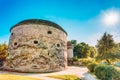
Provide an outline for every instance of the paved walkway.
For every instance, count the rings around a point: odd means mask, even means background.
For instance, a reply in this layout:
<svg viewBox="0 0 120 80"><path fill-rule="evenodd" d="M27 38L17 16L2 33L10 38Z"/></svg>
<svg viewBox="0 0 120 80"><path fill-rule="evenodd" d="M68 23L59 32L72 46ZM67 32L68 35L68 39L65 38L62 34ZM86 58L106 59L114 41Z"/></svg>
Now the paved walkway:
<svg viewBox="0 0 120 80"><path fill-rule="evenodd" d="M85 73L84 76L83 80L99 80L95 78L97 77L95 76L94 76L89 73Z"/></svg>
<svg viewBox="0 0 120 80"><path fill-rule="evenodd" d="M73 66L69 66L68 69L67 69L63 71L50 73L24 73L10 72L4 71L0 71L0 74L12 74L17 75L28 76L36 78L39 78L45 80L59 80L61 79L56 79L47 77L47 76L56 75L63 75L68 74L66 75L70 74L68 75L72 74L70 75L75 75L81 78L81 77L85 79L83 80L97 80L95 79L88 73L88 69L85 67L79 67Z"/></svg>

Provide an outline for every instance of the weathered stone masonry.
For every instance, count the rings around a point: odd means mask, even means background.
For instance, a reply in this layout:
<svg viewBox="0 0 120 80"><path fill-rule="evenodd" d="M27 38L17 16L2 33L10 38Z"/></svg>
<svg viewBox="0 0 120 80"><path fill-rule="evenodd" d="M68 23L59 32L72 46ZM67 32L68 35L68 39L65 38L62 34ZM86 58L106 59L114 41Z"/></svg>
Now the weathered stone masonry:
<svg viewBox="0 0 120 80"><path fill-rule="evenodd" d="M52 22L44 20L34 19L30 19L32 20L26 20L19 23L11 28L11 34L9 44L9 48L8 53L9 51L9 57L8 55L7 59L4 64L4 69L8 70L24 72L47 72L58 71L63 70L67 68L67 37L66 39L67 34L60 26Z"/></svg>

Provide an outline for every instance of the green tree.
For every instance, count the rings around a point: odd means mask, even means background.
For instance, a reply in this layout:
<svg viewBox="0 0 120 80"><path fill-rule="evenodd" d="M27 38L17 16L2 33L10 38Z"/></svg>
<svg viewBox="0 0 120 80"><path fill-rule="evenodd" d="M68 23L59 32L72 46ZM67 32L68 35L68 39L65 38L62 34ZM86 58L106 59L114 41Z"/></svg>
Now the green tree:
<svg viewBox="0 0 120 80"><path fill-rule="evenodd" d="M97 56L97 52L95 48L96 47L91 46L90 49L90 57L93 58Z"/></svg>
<svg viewBox="0 0 120 80"><path fill-rule="evenodd" d="M70 41L75 47L77 44L77 40L72 40Z"/></svg>
<svg viewBox="0 0 120 80"><path fill-rule="evenodd" d="M109 55L110 59L110 60L115 61L119 61L120 59L120 44L115 44L115 47L113 52L111 52L113 53Z"/></svg>
<svg viewBox="0 0 120 80"><path fill-rule="evenodd" d="M74 47L74 55L78 57L79 58L88 58L89 57L94 58L96 54L96 49L94 47L90 46L87 44L83 42L79 43Z"/></svg>
<svg viewBox="0 0 120 80"><path fill-rule="evenodd" d="M110 59L111 59L115 56L113 56L115 52L116 48L114 40L112 35L110 34L108 34L105 32L100 40L98 40L98 42L96 46L98 53L97 59L106 60L107 63L110 64L111 64Z"/></svg>

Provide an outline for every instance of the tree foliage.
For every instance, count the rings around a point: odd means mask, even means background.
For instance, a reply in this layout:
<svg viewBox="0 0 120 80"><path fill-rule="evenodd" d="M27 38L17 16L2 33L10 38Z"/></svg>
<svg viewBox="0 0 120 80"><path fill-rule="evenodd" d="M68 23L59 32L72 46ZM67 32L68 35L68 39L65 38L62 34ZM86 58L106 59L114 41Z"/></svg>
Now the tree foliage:
<svg viewBox="0 0 120 80"><path fill-rule="evenodd" d="M5 59L7 57L8 53L8 47L6 43L2 43L4 44L0 44L0 59Z"/></svg>
<svg viewBox="0 0 120 80"><path fill-rule="evenodd" d="M77 40L72 40L70 41L75 47L77 44Z"/></svg>
<svg viewBox="0 0 120 80"><path fill-rule="evenodd" d="M74 48L73 53L74 51L74 56L77 56L79 58L86 58L91 57L92 58L96 56L96 49L94 47L87 45L89 44L87 44L83 42L79 43L78 44L76 40L70 40L72 41L70 42L74 44Z"/></svg>
<svg viewBox="0 0 120 80"><path fill-rule="evenodd" d="M118 58L114 56L118 55L116 54L117 50L117 48L112 35L110 34L108 34L105 32L100 40L98 40L98 42L96 46L98 53L97 59L106 60L108 64L112 64L110 63L110 59Z"/></svg>

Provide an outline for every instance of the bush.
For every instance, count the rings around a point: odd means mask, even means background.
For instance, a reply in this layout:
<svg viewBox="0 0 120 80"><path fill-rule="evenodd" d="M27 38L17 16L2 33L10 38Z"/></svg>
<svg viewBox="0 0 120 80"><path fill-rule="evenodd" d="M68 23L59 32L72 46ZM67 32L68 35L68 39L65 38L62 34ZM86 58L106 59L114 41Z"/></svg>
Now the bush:
<svg viewBox="0 0 120 80"><path fill-rule="evenodd" d="M84 59L79 59L79 62L81 62L83 66L86 66L91 63L94 62L92 59L88 59L82 58Z"/></svg>
<svg viewBox="0 0 120 80"><path fill-rule="evenodd" d="M88 58L89 59L85 58L81 58L79 59L75 57L73 59L73 65L80 66L87 66L89 64L94 62L94 59Z"/></svg>
<svg viewBox="0 0 120 80"><path fill-rule="evenodd" d="M89 64L88 64L87 68L88 68L90 72L94 72L96 67L98 64L96 63L91 63Z"/></svg>
<svg viewBox="0 0 120 80"><path fill-rule="evenodd" d="M68 65L69 66L73 65L73 61L74 63L73 59L69 59L67 60L68 62L67 61Z"/></svg>
<svg viewBox="0 0 120 80"><path fill-rule="evenodd" d="M71 59L74 61L78 61L78 57L76 56L75 56Z"/></svg>
<svg viewBox="0 0 120 80"><path fill-rule="evenodd" d="M3 43L4 44L0 44L0 67L3 66L3 62L4 62L8 54L8 48L7 44Z"/></svg>
<svg viewBox="0 0 120 80"><path fill-rule="evenodd" d="M115 79L114 79L116 75L117 77L119 73L119 72L114 66L106 65L98 65L95 70L95 74L99 79L104 80L117 80Z"/></svg>
<svg viewBox="0 0 120 80"><path fill-rule="evenodd" d="M118 74L114 76L112 80L120 80L120 71L118 71Z"/></svg>

